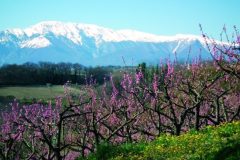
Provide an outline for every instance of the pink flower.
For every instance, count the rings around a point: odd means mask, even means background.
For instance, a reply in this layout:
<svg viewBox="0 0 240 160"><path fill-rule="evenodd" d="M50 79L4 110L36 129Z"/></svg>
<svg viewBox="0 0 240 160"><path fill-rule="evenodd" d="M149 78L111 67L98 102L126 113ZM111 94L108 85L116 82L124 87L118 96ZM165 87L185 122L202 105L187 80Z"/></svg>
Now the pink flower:
<svg viewBox="0 0 240 160"><path fill-rule="evenodd" d="M141 70L135 74L136 84L139 84L141 79L143 78L143 74Z"/></svg>
<svg viewBox="0 0 240 160"><path fill-rule="evenodd" d="M65 159L68 160L74 160L79 157L80 153L78 152L71 151L66 155Z"/></svg>
<svg viewBox="0 0 240 160"><path fill-rule="evenodd" d="M122 88L126 90L127 88L126 84L127 80L126 75L124 72L123 78L121 82L121 84Z"/></svg>
<svg viewBox="0 0 240 160"><path fill-rule="evenodd" d="M40 138L42 137L42 135L40 131L34 131L34 133L35 137Z"/></svg>
<svg viewBox="0 0 240 160"><path fill-rule="evenodd" d="M115 113L113 113L109 118L109 122L111 125L115 125L119 123L120 119L117 117Z"/></svg>
<svg viewBox="0 0 240 160"><path fill-rule="evenodd" d="M174 71L174 66L169 62L171 61L168 61L167 66L168 71L167 72L167 76L170 76Z"/></svg>
<svg viewBox="0 0 240 160"><path fill-rule="evenodd" d="M158 88L158 78L156 74L154 74L154 78L153 82L152 86L153 84L153 90L156 95Z"/></svg>
<svg viewBox="0 0 240 160"><path fill-rule="evenodd" d="M113 140L115 143L122 143L124 140L125 139L119 136L117 137Z"/></svg>
<svg viewBox="0 0 240 160"><path fill-rule="evenodd" d="M237 42L240 46L240 34L237 38Z"/></svg>
<svg viewBox="0 0 240 160"><path fill-rule="evenodd" d="M9 123L6 123L1 126L2 130L1 132L4 134L7 134L11 132L11 127Z"/></svg>
<svg viewBox="0 0 240 160"><path fill-rule="evenodd" d="M17 141L21 141L22 139L22 133L14 133L16 134L11 134L12 139L16 140Z"/></svg>
<svg viewBox="0 0 240 160"><path fill-rule="evenodd" d="M52 116L52 108L49 104L48 108L45 108L45 111L43 113L43 117L48 118Z"/></svg>

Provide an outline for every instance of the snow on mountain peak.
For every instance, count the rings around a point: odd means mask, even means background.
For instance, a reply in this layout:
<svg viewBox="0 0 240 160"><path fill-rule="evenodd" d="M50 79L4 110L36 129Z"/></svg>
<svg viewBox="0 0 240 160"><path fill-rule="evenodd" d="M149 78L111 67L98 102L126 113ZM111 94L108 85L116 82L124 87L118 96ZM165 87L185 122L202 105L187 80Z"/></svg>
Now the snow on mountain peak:
<svg viewBox="0 0 240 160"><path fill-rule="evenodd" d="M203 41L200 36L179 34L174 36L161 36L127 29L123 30L114 30L106 28L91 24L86 24L65 22L53 21L44 21L25 29L15 29L9 30L11 33L20 38L23 36L27 36L27 39L29 39L29 45L36 40L36 37L42 37L41 36L45 37L52 34L58 37L64 37L70 40L74 43L78 45L83 45L83 39L82 41L83 35L94 39L97 46L103 42L119 42L123 41L144 42L151 42L155 43L162 42L166 42L184 40L190 41L199 39L197 40ZM38 46L45 46L51 42L47 43L47 41L40 38L42 40L38 43L44 43Z"/></svg>
<svg viewBox="0 0 240 160"><path fill-rule="evenodd" d="M27 41L23 41L20 45L20 48L43 48L48 46L51 45L50 41L44 37L42 36L38 37L37 37Z"/></svg>
<svg viewBox="0 0 240 160"><path fill-rule="evenodd" d="M137 64L142 62L157 63L160 59L169 58L177 53L179 57L179 59L184 60L191 47L192 57L199 52L200 47L203 51L204 57L207 58L209 54L207 52L203 38L195 35L190 35L178 34L174 36L161 36L128 29L116 30L106 28L91 24L69 23L54 21L44 21L25 29L11 29L0 32L0 44L1 50L4 54L0 55L0 65L4 63L17 63L46 61L55 62L76 62L85 65L124 65L121 61L122 57L124 57L127 64Z"/></svg>
<svg viewBox="0 0 240 160"><path fill-rule="evenodd" d="M20 29L9 29L5 32L8 32L13 34L18 37L20 37L24 35L24 31Z"/></svg>
<svg viewBox="0 0 240 160"><path fill-rule="evenodd" d="M52 33L57 36L62 36L67 38L71 40L76 44L82 44L81 36L79 35L79 31L76 26L76 24L66 23L55 21L43 21L45 22L41 22L29 28L23 30L29 37L36 35L46 35L50 33Z"/></svg>

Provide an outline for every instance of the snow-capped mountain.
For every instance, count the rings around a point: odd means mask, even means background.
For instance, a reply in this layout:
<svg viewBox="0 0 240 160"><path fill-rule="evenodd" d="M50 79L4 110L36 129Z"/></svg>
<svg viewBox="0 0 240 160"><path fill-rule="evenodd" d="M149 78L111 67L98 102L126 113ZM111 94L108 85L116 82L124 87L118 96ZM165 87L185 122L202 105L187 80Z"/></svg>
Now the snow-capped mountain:
<svg viewBox="0 0 240 160"><path fill-rule="evenodd" d="M160 59L164 60L167 58L173 59L177 55L178 60L187 60L188 58L192 59L201 55L202 58L210 57L210 55L205 48L204 41L200 36L190 35L162 36L155 35L132 30L114 30L93 25L73 23L67 23L52 21L45 21L25 29L10 29L0 32L0 65L12 63L16 63L19 64L27 62L37 62L41 61L58 62L64 62L79 63L87 66L104 65L135 65L142 62L153 64L159 63Z"/></svg>

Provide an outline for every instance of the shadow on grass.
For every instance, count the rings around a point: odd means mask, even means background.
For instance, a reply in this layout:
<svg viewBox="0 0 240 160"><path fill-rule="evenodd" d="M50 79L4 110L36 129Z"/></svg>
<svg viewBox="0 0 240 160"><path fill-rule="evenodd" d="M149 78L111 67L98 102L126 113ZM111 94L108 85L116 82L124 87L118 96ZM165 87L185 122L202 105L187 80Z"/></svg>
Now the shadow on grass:
<svg viewBox="0 0 240 160"><path fill-rule="evenodd" d="M240 144L239 142L235 144L236 145L226 147L220 150L217 155L216 155L214 159L217 160L239 160L240 158Z"/></svg>

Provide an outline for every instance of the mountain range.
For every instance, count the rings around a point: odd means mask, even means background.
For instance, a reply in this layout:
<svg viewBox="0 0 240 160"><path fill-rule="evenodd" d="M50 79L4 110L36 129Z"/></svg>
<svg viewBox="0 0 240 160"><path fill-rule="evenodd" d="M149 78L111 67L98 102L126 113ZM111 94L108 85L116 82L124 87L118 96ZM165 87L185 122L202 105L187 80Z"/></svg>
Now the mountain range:
<svg viewBox="0 0 240 160"><path fill-rule="evenodd" d="M156 64L163 60L168 59L172 60L176 57L180 61L192 60L200 55L203 60L211 57L207 50L203 39L201 36L180 34L173 36L162 36L140 32L133 30L115 30L90 24L68 23L53 21L44 21L25 29L8 29L0 32L0 65L7 64L21 64L27 62L31 62L36 63L42 61L46 62L46 61L55 63L64 62L79 63L86 66L94 66L98 65L102 66L111 65L136 65L142 62L145 62L149 64Z"/></svg>

